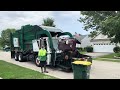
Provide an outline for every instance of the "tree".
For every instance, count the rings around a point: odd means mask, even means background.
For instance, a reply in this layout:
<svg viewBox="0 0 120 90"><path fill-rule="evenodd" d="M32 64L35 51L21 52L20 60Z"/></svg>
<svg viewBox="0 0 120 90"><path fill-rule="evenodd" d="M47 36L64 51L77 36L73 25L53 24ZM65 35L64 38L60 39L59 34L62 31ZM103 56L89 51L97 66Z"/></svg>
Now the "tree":
<svg viewBox="0 0 120 90"><path fill-rule="evenodd" d="M106 35L109 37L107 38L111 38L111 42L120 43L120 11L81 11L82 16L79 18L81 19L77 20L83 23L84 23L84 30L88 31L90 29L94 30L92 31L90 36L94 37L95 36L99 33L103 33L101 34Z"/></svg>
<svg viewBox="0 0 120 90"><path fill-rule="evenodd" d="M43 19L43 24L41 25L48 26L55 27L57 25L54 25L54 20L51 18L45 18L47 19Z"/></svg>
<svg viewBox="0 0 120 90"><path fill-rule="evenodd" d="M0 45L3 47L6 45L10 46L10 33L14 33L15 31L15 29L5 29L7 30L3 30L1 34L0 41Z"/></svg>

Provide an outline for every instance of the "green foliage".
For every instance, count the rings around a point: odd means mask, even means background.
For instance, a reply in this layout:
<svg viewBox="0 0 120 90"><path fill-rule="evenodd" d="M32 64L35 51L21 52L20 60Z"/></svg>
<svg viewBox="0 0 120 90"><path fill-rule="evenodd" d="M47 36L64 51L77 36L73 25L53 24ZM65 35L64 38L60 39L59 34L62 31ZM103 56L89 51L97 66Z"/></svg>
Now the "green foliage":
<svg viewBox="0 0 120 90"><path fill-rule="evenodd" d="M84 48L80 47L76 49L80 50L78 51L84 51Z"/></svg>
<svg viewBox="0 0 120 90"><path fill-rule="evenodd" d="M54 20L51 18L45 18L47 19L43 19L43 24L41 25L48 26L55 27L57 25L54 25Z"/></svg>
<svg viewBox="0 0 120 90"><path fill-rule="evenodd" d="M111 54L100 56L100 58L109 58L113 59L114 57L114 55L115 57L117 53L111 53Z"/></svg>
<svg viewBox="0 0 120 90"><path fill-rule="evenodd" d="M108 35L109 38L111 38L111 42L119 43L120 41L120 11L81 11L81 14L84 15L80 17L79 21L83 23L84 23L84 29L88 31L88 30L92 29L93 31L91 33L91 37L96 36L98 32L99 33L102 33L104 35Z"/></svg>
<svg viewBox="0 0 120 90"><path fill-rule="evenodd" d="M113 50L115 53L119 53L120 51L120 47L117 46L113 48Z"/></svg>
<svg viewBox="0 0 120 90"><path fill-rule="evenodd" d="M3 30L1 34L0 41L0 46L3 47L6 45L10 46L10 33L14 33L15 31L15 29L5 29L7 30Z"/></svg>
<svg viewBox="0 0 120 90"><path fill-rule="evenodd" d="M84 48L86 49L85 50L88 52L93 52L93 47L89 46L88 46Z"/></svg>
<svg viewBox="0 0 120 90"><path fill-rule="evenodd" d="M120 57L120 53L116 53L116 56L119 57ZM119 50L119 52L120 52L120 51Z"/></svg>

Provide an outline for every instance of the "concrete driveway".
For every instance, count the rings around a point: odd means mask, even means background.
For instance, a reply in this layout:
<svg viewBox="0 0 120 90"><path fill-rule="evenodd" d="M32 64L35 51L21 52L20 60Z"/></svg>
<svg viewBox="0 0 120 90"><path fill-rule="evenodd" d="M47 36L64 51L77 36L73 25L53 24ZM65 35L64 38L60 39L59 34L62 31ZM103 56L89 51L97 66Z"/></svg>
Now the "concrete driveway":
<svg viewBox="0 0 120 90"><path fill-rule="evenodd" d="M88 55L93 57L91 58L95 58L101 56L111 54L109 53L97 53L93 52L95 53L88 53L84 55Z"/></svg>

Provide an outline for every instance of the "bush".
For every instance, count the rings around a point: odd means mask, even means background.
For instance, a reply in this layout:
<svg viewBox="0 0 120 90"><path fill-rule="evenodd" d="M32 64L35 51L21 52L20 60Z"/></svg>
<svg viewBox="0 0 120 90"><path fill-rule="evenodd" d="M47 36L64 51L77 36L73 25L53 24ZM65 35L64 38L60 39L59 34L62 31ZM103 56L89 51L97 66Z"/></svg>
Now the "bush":
<svg viewBox="0 0 120 90"><path fill-rule="evenodd" d="M120 57L120 53L117 53L116 56L119 57Z"/></svg>
<svg viewBox="0 0 120 90"><path fill-rule="evenodd" d="M81 47L77 48L79 51L83 51L84 49Z"/></svg>
<svg viewBox="0 0 120 90"><path fill-rule="evenodd" d="M86 49L85 50L88 52L93 52L93 47L89 46L88 46L84 48Z"/></svg>
<svg viewBox="0 0 120 90"><path fill-rule="evenodd" d="M120 51L120 47L117 46L113 48L113 50L115 53L119 53Z"/></svg>

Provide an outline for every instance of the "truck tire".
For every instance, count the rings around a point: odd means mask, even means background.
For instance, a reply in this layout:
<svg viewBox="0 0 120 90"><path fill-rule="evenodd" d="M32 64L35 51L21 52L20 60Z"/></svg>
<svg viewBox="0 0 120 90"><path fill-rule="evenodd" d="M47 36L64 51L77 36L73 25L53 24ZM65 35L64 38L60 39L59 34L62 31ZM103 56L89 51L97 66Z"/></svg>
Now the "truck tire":
<svg viewBox="0 0 120 90"><path fill-rule="evenodd" d="M18 58L19 62L25 61L23 59L23 54L21 53L19 53Z"/></svg>
<svg viewBox="0 0 120 90"><path fill-rule="evenodd" d="M35 62L36 66L40 67L40 59L39 61L37 57L36 56Z"/></svg>
<svg viewBox="0 0 120 90"><path fill-rule="evenodd" d="M18 60L18 52L17 54L16 52L14 57L17 62Z"/></svg>

